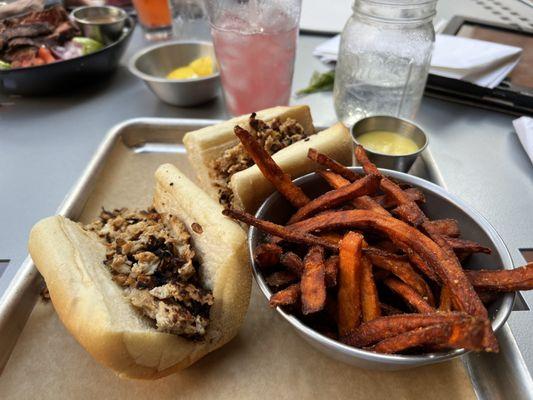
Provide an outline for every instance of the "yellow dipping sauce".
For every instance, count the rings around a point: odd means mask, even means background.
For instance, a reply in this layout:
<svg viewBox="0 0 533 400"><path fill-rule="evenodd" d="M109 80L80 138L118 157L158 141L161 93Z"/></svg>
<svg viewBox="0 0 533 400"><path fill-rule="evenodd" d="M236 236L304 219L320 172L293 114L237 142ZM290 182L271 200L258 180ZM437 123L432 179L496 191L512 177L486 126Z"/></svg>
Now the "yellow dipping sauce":
<svg viewBox="0 0 533 400"><path fill-rule="evenodd" d="M417 144L411 139L400 134L387 131L373 131L362 134L355 139L366 149L380 153L391 155L404 155L411 154L419 150Z"/></svg>
<svg viewBox="0 0 533 400"><path fill-rule="evenodd" d="M195 59L189 65L174 69L174 70L167 74L166 79L189 79L207 76L213 74L213 60L208 56Z"/></svg>

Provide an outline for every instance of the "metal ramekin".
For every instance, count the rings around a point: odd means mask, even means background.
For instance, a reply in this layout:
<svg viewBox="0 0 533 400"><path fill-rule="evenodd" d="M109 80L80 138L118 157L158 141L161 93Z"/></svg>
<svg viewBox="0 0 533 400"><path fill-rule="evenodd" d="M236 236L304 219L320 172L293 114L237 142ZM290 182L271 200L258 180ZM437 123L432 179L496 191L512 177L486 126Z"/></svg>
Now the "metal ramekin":
<svg viewBox="0 0 533 400"><path fill-rule="evenodd" d="M404 172L408 172L414 162L427 146L428 142L427 136L422 129L410 121L392 116L372 116L360 120L352 126L351 133L355 143L358 144L357 138L364 133L375 131L390 131L407 137L413 140L418 147L417 151L413 153L402 155L392 155L378 152L365 148L368 158L378 167Z"/></svg>
<svg viewBox="0 0 533 400"><path fill-rule="evenodd" d="M219 73L217 69L214 48L212 43L201 41L172 41L154 45L141 50L132 57L129 63L130 72L142 79L154 94L166 103L178 106L194 106L210 100L217 96L219 92ZM165 78L167 74L176 68L186 66L197 57L210 56L215 66L214 74L204 77L177 80Z"/></svg>
<svg viewBox="0 0 533 400"><path fill-rule="evenodd" d="M461 200L434 184L417 177L396 171L384 170L384 174L422 190L427 199L423 209L431 219L453 218L458 220L464 237L476 241L493 249L493 255L476 254L472 256L468 266L473 269L486 268L500 266L504 269L513 269L513 261L501 237L484 217ZM442 362L462 355L467 352L462 349L445 352L420 355L386 355L363 350L346 345L325 336L307 326L290 313L278 307L277 311L309 344L333 358L363 368L383 370L397 370L417 367ZM291 206L277 191L264 202L256 213L256 217L283 224L287 221L294 210ZM515 296L513 292L501 295L488 309L494 331L498 330L506 321L512 309ZM248 241L251 262L255 279L267 300L270 298L271 292L253 258L254 249L264 239L264 235L255 227L250 227ZM314 172L294 180L312 198L330 189L322 178ZM361 167L350 167L357 172L362 172ZM265 301L265 312L269 312Z"/></svg>
<svg viewBox="0 0 533 400"><path fill-rule="evenodd" d="M74 9L71 13L71 18L75 21L82 31L84 36L94 39L106 45L114 42L121 37L126 20L128 17L126 12L120 8L112 6L84 6ZM107 17L111 20L107 22L98 22L98 19Z"/></svg>

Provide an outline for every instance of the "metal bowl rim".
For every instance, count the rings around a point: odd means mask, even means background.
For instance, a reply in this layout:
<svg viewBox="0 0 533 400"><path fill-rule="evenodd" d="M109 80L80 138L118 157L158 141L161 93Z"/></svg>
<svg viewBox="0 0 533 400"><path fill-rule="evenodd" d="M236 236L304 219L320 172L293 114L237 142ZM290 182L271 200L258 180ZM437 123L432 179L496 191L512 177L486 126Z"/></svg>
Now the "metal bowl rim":
<svg viewBox="0 0 533 400"><path fill-rule="evenodd" d="M444 353L430 353L422 355L391 355L375 353L350 346L327 337L307 326L292 315L283 311L280 307L276 307L276 311L301 334L320 344L334 351L360 359L392 365L401 365L418 366L436 363L457 357L470 352L463 349L452 350ZM495 245L495 249L503 262L502 269L513 269L513 262L509 252L503 240L489 221L473 208L454 195L450 193L443 188L433 183L418 177L397 171L379 168L384 174L436 193L460 208L471 217L488 236ZM268 300L272 294L261 274L257 268L253 259L253 238L261 231L251 225L248 234L248 247L253 276L264 296ZM502 305L496 313L496 318L490 322L495 332L504 325L512 310L515 299L515 293L504 293L502 297ZM270 204L279 193L273 192L261 205L254 216L260 218ZM297 184L317 176L315 171L293 180ZM362 167L350 167L353 171L362 172Z"/></svg>
<svg viewBox="0 0 533 400"><path fill-rule="evenodd" d="M139 70L136 65L138 60L143 56L154 50L165 47L169 47L175 45L187 44L202 45L207 45L211 47L214 47L212 43L207 41L189 40L174 40L149 46L142 49L133 55L129 61L128 66L130 72L139 78L146 81L158 83L167 83L198 82L212 80L218 78L220 74L218 70L210 75L203 77L184 79L168 79L147 74Z"/></svg>
<svg viewBox="0 0 533 400"><path fill-rule="evenodd" d="M394 158L408 157L419 156L427 147L429 143L429 137L426 133L420 126L410 119L402 118L390 115L371 115L360 120L351 126L350 130L350 134L352 139L355 143L364 147L366 152L376 155ZM359 143L354 135L354 132L353 132L355 125L361 121L372 118L385 118L393 118L407 123L414 126L416 128L422 133L425 139L425 144L415 152L411 153L398 155L394 155L378 152L374 150L368 149ZM403 136L401 133L395 132Z"/></svg>
<svg viewBox="0 0 533 400"><path fill-rule="evenodd" d="M128 18L128 14L122 9L118 7L109 5L102 5L100 6L81 6L76 8L71 11L70 16L74 19L76 23L84 25L99 26L104 26L119 23L124 21ZM119 15L117 20L110 22L100 23L102 22L92 22L86 19L81 18L75 15L77 12L82 11L88 9L96 9L94 8L105 9L111 9L117 11Z"/></svg>

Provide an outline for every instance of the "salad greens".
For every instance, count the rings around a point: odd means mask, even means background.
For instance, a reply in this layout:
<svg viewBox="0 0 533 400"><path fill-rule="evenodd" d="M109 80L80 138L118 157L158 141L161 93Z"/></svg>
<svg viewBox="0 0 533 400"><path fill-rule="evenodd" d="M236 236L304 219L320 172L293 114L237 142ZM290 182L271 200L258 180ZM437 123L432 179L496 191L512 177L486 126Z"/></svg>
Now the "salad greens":
<svg viewBox="0 0 533 400"><path fill-rule="evenodd" d="M11 68L11 64L7 62L0 60L0 70L12 69Z"/></svg>
<svg viewBox="0 0 533 400"><path fill-rule="evenodd" d="M86 37L74 37L72 40L76 43L82 45L83 49L82 51L82 55L84 55L95 52L103 48L103 44L93 39Z"/></svg>
<svg viewBox="0 0 533 400"><path fill-rule="evenodd" d="M328 91L332 91L333 87L335 75L335 71L333 70L324 73L314 72L307 87L296 92L298 96L303 96L314 93Z"/></svg>

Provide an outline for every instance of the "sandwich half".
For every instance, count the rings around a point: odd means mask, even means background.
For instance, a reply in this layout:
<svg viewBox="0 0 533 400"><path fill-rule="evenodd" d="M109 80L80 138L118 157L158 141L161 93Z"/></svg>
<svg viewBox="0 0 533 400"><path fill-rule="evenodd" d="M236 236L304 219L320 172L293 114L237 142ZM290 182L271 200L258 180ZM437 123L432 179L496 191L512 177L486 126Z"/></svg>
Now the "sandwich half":
<svg viewBox="0 0 533 400"><path fill-rule="evenodd" d="M308 106L294 106L290 107L276 107L260 111L251 115L240 116L215 125L187 133L183 140L191 163L202 187L209 195L225 206L230 206L254 212L265 198L273 192L274 188L263 176L247 154L234 133L234 129L237 125L250 131L258 140L281 168L295 178L314 171L316 166L307 156L308 148L314 148L346 165L352 165L352 142L349 132L345 126L339 123L323 131L317 133L314 128L310 111Z"/></svg>
<svg viewBox="0 0 533 400"><path fill-rule="evenodd" d="M121 377L144 379L157 379L184 368L231 340L236 334L245 316L250 297L251 279L248 263L245 233L239 225L221 214L221 207L172 165L166 164L157 169L153 208L141 212L123 209L103 212L99 220L85 227L62 216L49 217L37 223L31 231L29 242L30 253L48 288L51 300L60 319L77 341L100 363L112 369Z"/></svg>

